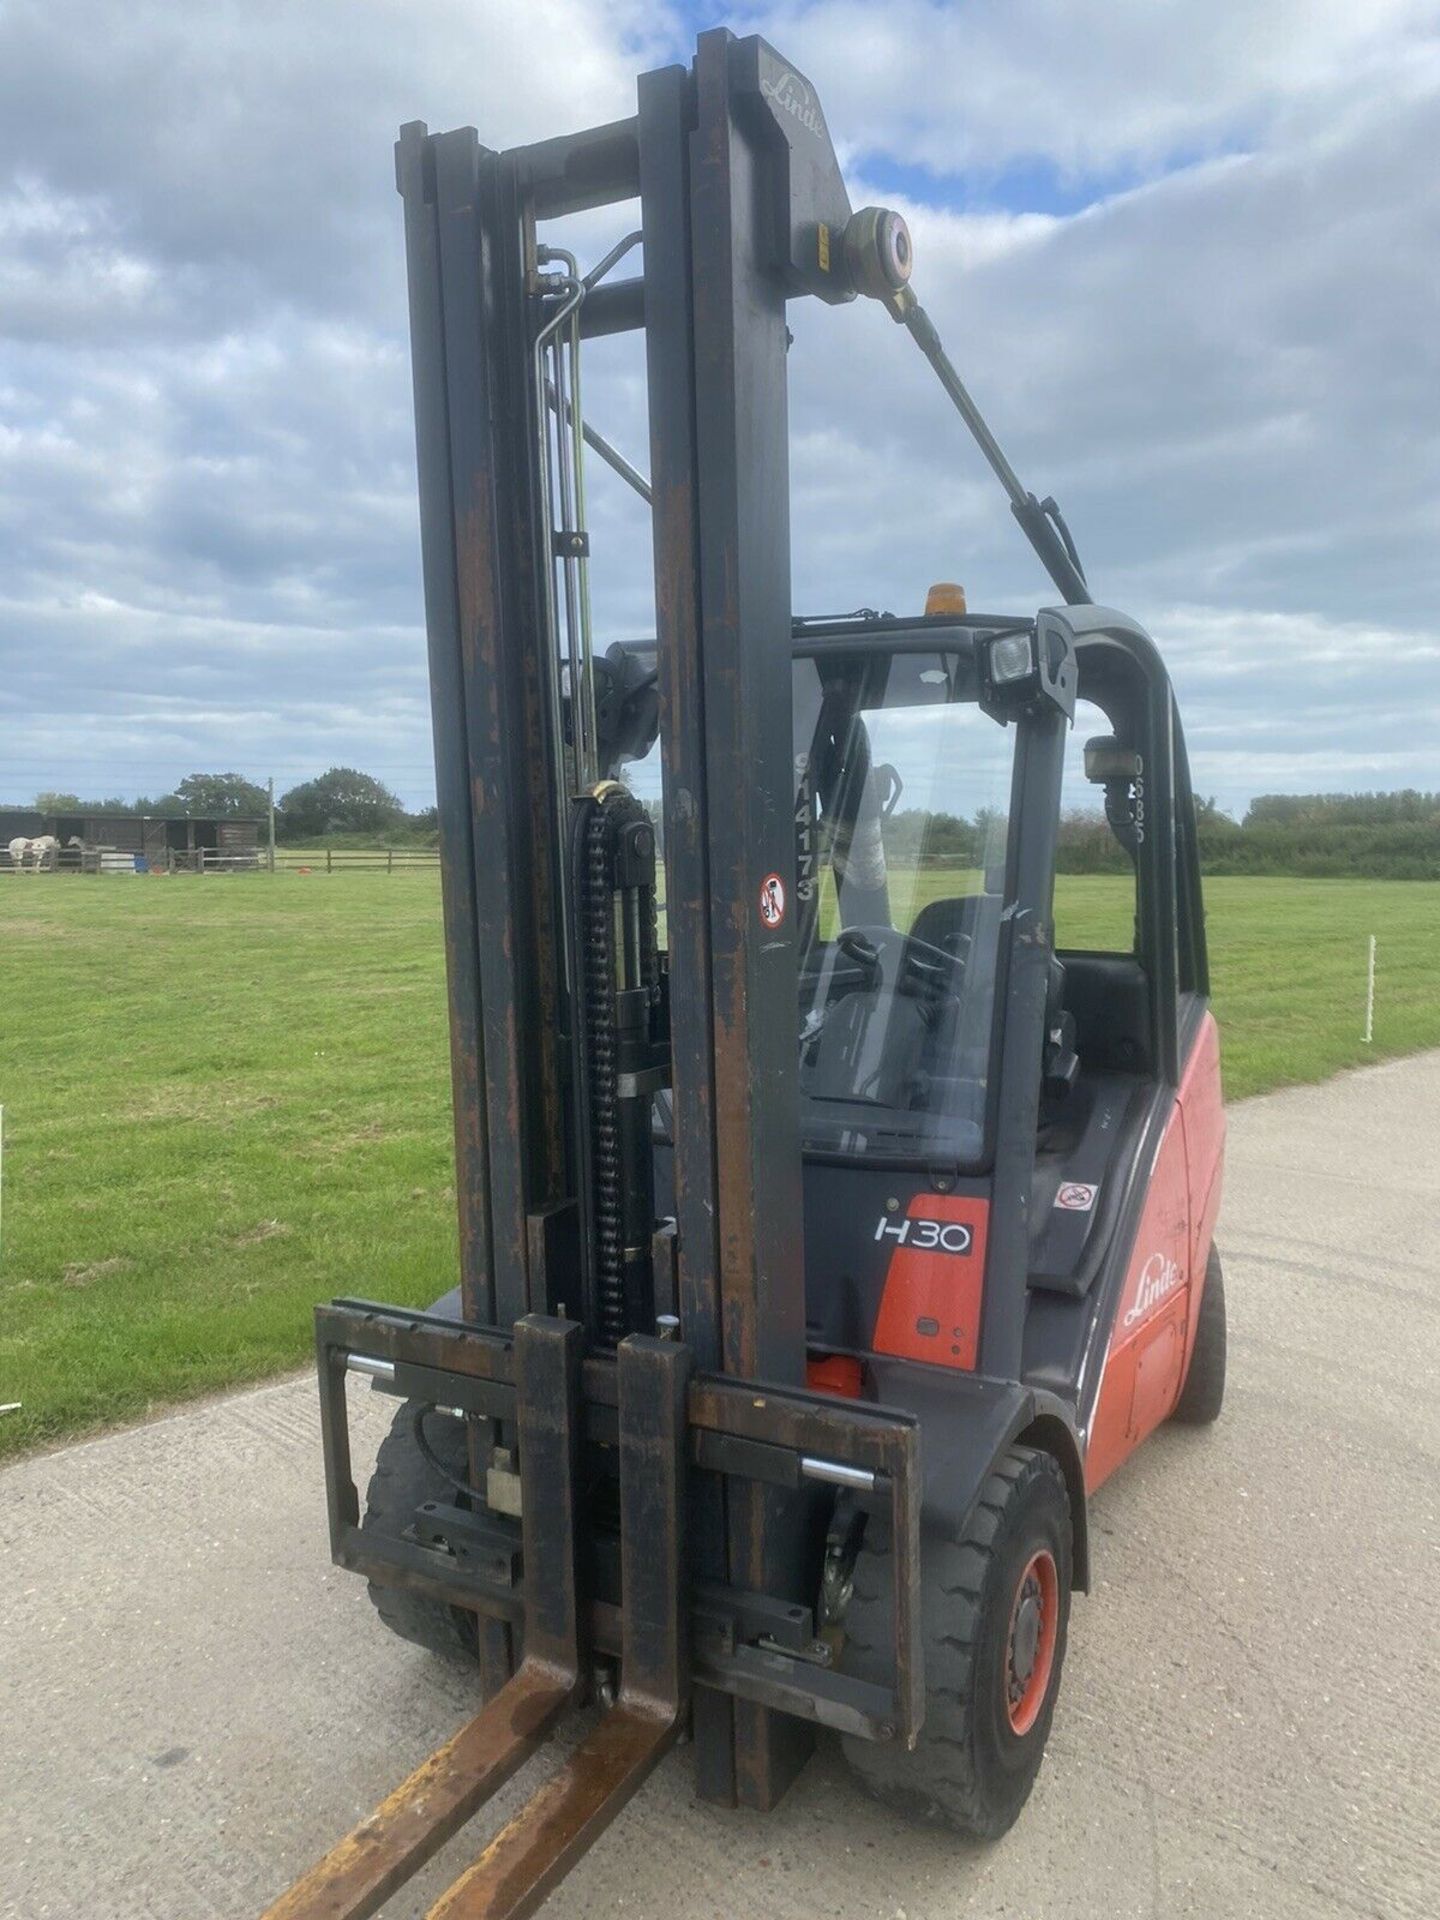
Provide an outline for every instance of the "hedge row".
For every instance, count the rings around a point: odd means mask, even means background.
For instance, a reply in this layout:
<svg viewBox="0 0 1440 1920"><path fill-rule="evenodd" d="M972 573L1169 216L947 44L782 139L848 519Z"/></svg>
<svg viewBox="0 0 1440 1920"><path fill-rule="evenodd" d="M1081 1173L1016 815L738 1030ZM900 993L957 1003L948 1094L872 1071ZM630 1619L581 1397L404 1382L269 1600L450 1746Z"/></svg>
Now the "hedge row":
<svg viewBox="0 0 1440 1920"><path fill-rule="evenodd" d="M1311 824L1238 826L1212 820L1201 823L1199 835L1202 870L1208 874L1425 880L1440 880L1440 820L1370 825ZM1124 872L1127 858L1101 822L1081 829L1069 823L1062 831L1058 865L1062 873Z"/></svg>

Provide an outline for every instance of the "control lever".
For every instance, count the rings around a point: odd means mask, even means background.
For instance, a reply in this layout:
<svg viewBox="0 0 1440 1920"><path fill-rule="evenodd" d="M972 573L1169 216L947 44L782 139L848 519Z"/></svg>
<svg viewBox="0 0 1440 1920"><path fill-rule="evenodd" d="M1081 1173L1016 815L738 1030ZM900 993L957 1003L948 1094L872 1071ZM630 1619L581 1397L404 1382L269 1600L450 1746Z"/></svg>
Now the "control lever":
<svg viewBox="0 0 1440 1920"><path fill-rule="evenodd" d="M862 967L867 975L866 986L872 988L879 985L883 976L883 965L878 947L864 934L857 929L845 929L838 935L837 944L842 952Z"/></svg>

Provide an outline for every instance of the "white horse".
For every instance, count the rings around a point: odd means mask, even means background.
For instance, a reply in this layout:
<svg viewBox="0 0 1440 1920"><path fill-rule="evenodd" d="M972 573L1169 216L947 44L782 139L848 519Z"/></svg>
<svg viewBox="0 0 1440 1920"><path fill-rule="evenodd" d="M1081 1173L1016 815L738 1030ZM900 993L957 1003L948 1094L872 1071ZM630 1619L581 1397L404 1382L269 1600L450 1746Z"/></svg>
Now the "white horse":
<svg viewBox="0 0 1440 1920"><path fill-rule="evenodd" d="M53 870L58 864L61 843L57 836L49 833L29 840L29 854L35 870Z"/></svg>
<svg viewBox="0 0 1440 1920"><path fill-rule="evenodd" d="M32 842L27 837L18 836L8 841L8 853L12 866L18 870L22 870L29 854Z"/></svg>

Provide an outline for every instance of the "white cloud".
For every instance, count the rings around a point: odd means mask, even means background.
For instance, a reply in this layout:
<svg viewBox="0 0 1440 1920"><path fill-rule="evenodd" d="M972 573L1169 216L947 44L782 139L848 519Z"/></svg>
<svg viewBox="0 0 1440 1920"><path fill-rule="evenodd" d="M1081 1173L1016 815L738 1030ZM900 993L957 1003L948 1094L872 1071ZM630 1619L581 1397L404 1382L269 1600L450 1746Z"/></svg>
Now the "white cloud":
<svg viewBox="0 0 1440 1920"><path fill-rule="evenodd" d="M1162 164L1172 157L1259 135L1288 109L1320 94L1354 89L1401 72L1410 56L1410 37L1436 25L1436 9L1420 0L1186 0L913 0L783 0L750 16L762 32L794 59L819 88L833 135L852 152L880 151L939 171L996 170L1018 160L1043 158L1070 175Z"/></svg>
<svg viewBox="0 0 1440 1920"><path fill-rule="evenodd" d="M635 72L675 55L679 29L641 0L603 11L574 0L239 7L93 6L82 36L53 7L10 4L0 24L0 402L0 799L48 785L155 790L215 760L289 780L334 758L373 767L419 804L430 790L403 265L389 148L400 120L474 124L501 146L629 112ZM1237 806L1259 787L1434 784L1440 755L1435 296L1440 79L1430 8L1404 4L1106 4L822 0L765 15L773 38L818 83L859 204L892 162L966 168L980 203L1003 170L1035 158L1080 177L1083 213L932 207L910 173L919 293L1028 484L1063 500L1101 598L1129 607L1170 649L1201 786ZM1050 596L996 489L911 345L875 307L793 309L792 481L797 605L919 607L930 578L963 578L976 605L1028 607ZM603 634L644 632L650 618L648 531L638 503L598 468L591 483L597 613ZM587 348L587 410L644 467L644 382L632 339ZM596 252L622 228L620 210L587 223Z"/></svg>

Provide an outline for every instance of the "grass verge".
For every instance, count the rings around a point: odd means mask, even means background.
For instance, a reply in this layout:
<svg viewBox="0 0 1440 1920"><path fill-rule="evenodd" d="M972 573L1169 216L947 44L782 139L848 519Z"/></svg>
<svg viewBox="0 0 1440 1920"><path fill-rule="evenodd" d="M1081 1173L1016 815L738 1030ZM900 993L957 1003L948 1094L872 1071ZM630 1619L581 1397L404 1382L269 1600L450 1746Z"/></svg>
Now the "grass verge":
<svg viewBox="0 0 1440 1920"><path fill-rule="evenodd" d="M420 1305L453 1283L455 1240L440 902L437 875L379 873L164 878L7 877L0 885L0 1098L5 1108L3 1243L0 1247L0 1402L21 1400L22 1412L0 1417L0 1454L147 1413L152 1408L302 1363L309 1346L312 1304L342 1291ZM1230 1096L1235 1097L1440 1042L1440 885L1215 878L1207 886L1212 958ZM1063 878L1057 911L1063 939L1076 945L1112 939L1129 889L1119 878ZM1362 1044L1366 937L1380 938L1375 1044Z"/></svg>

